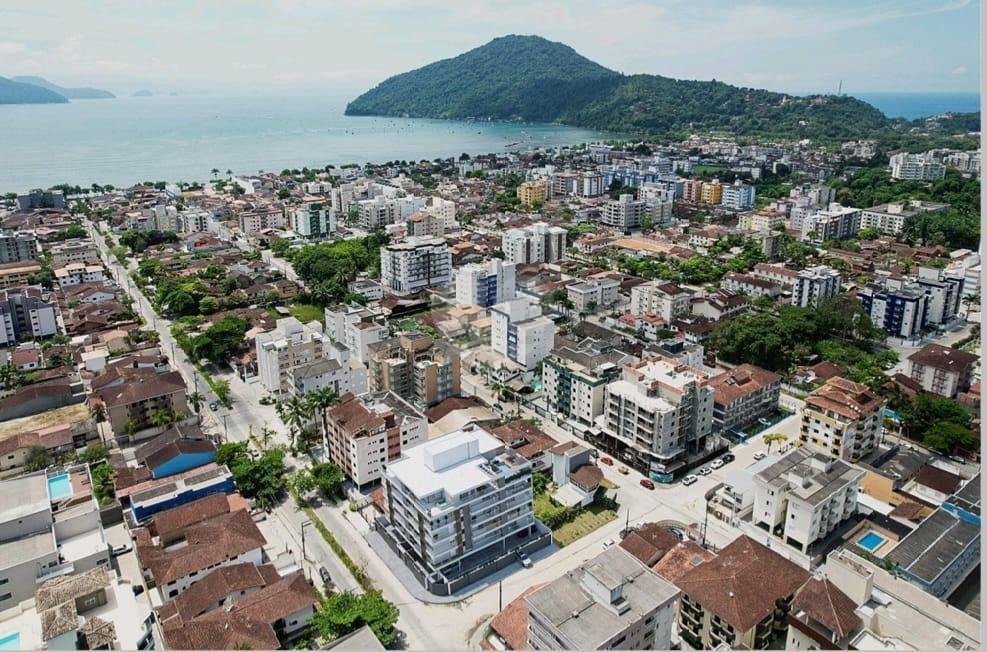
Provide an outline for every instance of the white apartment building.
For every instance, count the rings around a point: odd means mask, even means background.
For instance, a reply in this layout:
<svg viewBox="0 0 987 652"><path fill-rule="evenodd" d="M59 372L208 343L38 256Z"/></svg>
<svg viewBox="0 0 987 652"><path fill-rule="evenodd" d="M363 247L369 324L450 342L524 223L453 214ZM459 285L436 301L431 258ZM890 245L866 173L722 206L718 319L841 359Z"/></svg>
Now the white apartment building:
<svg viewBox="0 0 987 652"><path fill-rule="evenodd" d="M802 422L798 443L799 447L809 445L831 457L853 462L857 462L877 447L883 427L883 413L884 401L866 386L840 377L834 377L805 397L802 412Z"/></svg>
<svg viewBox="0 0 987 652"><path fill-rule="evenodd" d="M52 267L60 267L72 263L81 263L91 265L98 264L100 260L99 250L94 242L89 238L80 238L78 239L68 240L52 244L48 249L52 257Z"/></svg>
<svg viewBox="0 0 987 652"><path fill-rule="evenodd" d="M425 209L425 198L413 196L404 196L402 191L397 191L397 194L381 194L366 200L357 201L359 225L365 230L372 231L383 229L388 225L406 221L414 214Z"/></svg>
<svg viewBox="0 0 987 652"><path fill-rule="evenodd" d="M463 265L456 269L456 300L458 306L472 306L489 307L495 304L513 300L517 297L516 280L516 264L493 258L488 262Z"/></svg>
<svg viewBox="0 0 987 652"><path fill-rule="evenodd" d="M300 237L307 239L318 239L327 237L335 233L337 224L335 211L326 202L309 202L290 209L290 225L293 232Z"/></svg>
<svg viewBox="0 0 987 652"><path fill-rule="evenodd" d="M514 550L529 543L541 531L532 511L533 494L530 462L508 448L499 440L478 426L468 425L461 429L403 451L400 459L384 465L384 479L388 523L383 533L405 552L406 563L413 564L418 574L426 576L431 588L445 586L492 558L514 554Z"/></svg>
<svg viewBox="0 0 987 652"><path fill-rule="evenodd" d="M561 259L565 254L567 233L563 228L549 225L543 221L524 228L510 229L504 232L502 239L502 249L508 262L519 264L527 264L543 262L554 263Z"/></svg>
<svg viewBox="0 0 987 652"><path fill-rule="evenodd" d="M601 223L624 232L640 229L642 219L646 217L651 220L652 226L662 226L672 223L673 219L672 209L673 205L673 199L667 195L663 188L652 188L647 197L636 200L632 194L622 194L618 199L605 202L601 209Z"/></svg>
<svg viewBox="0 0 987 652"><path fill-rule="evenodd" d="M494 305L490 308L491 320L491 347L495 352L520 365L526 370L531 370L548 355L554 345L556 327L553 321L542 315L540 307L524 298L520 298Z"/></svg>
<svg viewBox="0 0 987 652"><path fill-rule="evenodd" d="M747 231L767 231L774 230L777 226L785 224L786 219L784 214L776 210L762 210L748 213L745 213L740 216L738 225L740 229Z"/></svg>
<svg viewBox="0 0 987 652"><path fill-rule="evenodd" d="M975 354L933 343L927 345L908 356L908 376L919 383L924 390L949 398L955 398L958 393L969 389L973 381L975 368L979 359Z"/></svg>
<svg viewBox="0 0 987 652"><path fill-rule="evenodd" d="M756 192L754 186L745 184L738 179L734 183L723 188L721 205L729 209L738 211L751 209L754 205Z"/></svg>
<svg viewBox="0 0 987 652"><path fill-rule="evenodd" d="M270 332L260 333L255 336L255 343L259 376L264 387L269 392L278 394L291 391L291 384L289 380L289 370L325 357L325 339L322 332L322 325L316 320L303 325L297 318L289 317L277 320L276 328Z"/></svg>
<svg viewBox="0 0 987 652"><path fill-rule="evenodd" d="M390 334L388 326L383 316L363 306L353 304L328 307L324 310L325 322L325 332L332 341L342 344L363 364L368 363L368 349L369 345L388 338Z"/></svg>
<svg viewBox="0 0 987 652"><path fill-rule="evenodd" d="M639 364L624 366L621 379L611 382L607 388L604 411L595 423L604 430L600 436L605 450L659 481L668 481L675 470L686 462L688 456L705 450L713 443L711 439L714 405L714 392L706 375L689 366L663 356L643 359Z"/></svg>
<svg viewBox="0 0 987 652"><path fill-rule="evenodd" d="M621 546L611 546L598 555L526 596L524 600L528 611L527 648L534 650L670 650L676 603L681 593L675 586L654 572Z"/></svg>
<svg viewBox="0 0 987 652"><path fill-rule="evenodd" d="M816 211L804 219L802 226L802 239L810 240L818 242L846 239L854 237L860 229L862 212L859 208L845 207L833 201L827 209Z"/></svg>
<svg viewBox="0 0 987 652"><path fill-rule="evenodd" d="M428 200L423 212L431 216L444 232L455 230L458 225L456 221L456 202L437 196L432 196Z"/></svg>
<svg viewBox="0 0 987 652"><path fill-rule="evenodd" d="M633 357L615 349L611 345L588 338L580 342L568 341L552 350L544 362L542 374L544 385L544 394L551 414L560 422L571 420L584 426L592 426L596 418L603 413L606 388L607 384L620 376L622 366L636 361Z"/></svg>
<svg viewBox="0 0 987 652"><path fill-rule="evenodd" d="M841 278L838 271L830 267L821 265L800 270L794 280L792 295L792 304L799 307L816 306L820 298L827 298L835 296L839 293L841 285Z"/></svg>
<svg viewBox="0 0 987 652"><path fill-rule="evenodd" d="M943 179L945 175L945 165L935 160L929 153L921 154L911 154L903 152L890 157L889 164L892 178L904 180L934 181Z"/></svg>
<svg viewBox="0 0 987 652"><path fill-rule="evenodd" d="M212 215L210 212L201 210L186 210L180 212L177 217L177 224L180 231L186 233L192 233L205 232L209 230L209 226L212 221Z"/></svg>
<svg viewBox="0 0 987 652"><path fill-rule="evenodd" d="M612 306L618 301L620 282L615 279L603 277L605 278L589 278L580 283L566 286L567 297L573 302L574 309L579 313L590 313Z"/></svg>
<svg viewBox="0 0 987 652"><path fill-rule="evenodd" d="M294 395L303 396L317 389L331 389L338 397L350 391L355 394L365 393L368 389L368 370L345 346L337 342L331 342L325 346L325 356L289 369L287 379L289 389Z"/></svg>
<svg viewBox="0 0 987 652"><path fill-rule="evenodd" d="M30 286L4 290L0 290L0 346L15 345L21 338L42 338L56 334L58 330L55 305L45 299L40 287Z"/></svg>
<svg viewBox="0 0 987 652"><path fill-rule="evenodd" d="M362 487L381 480L385 463L399 459L403 452L428 440L428 421L423 415L393 392L377 392L357 396L350 394L341 395L340 403L326 411L327 428L325 448L329 456L356 485Z"/></svg>
<svg viewBox="0 0 987 652"><path fill-rule="evenodd" d="M825 538L857 512L857 498L864 471L825 454L804 448L798 448L755 475L755 494L752 520L755 525L782 537L787 544L805 553L816 542Z"/></svg>
<svg viewBox="0 0 987 652"><path fill-rule="evenodd" d="M64 288L83 283L91 283L102 282L104 279L104 271L102 265L89 265L79 262L74 263L70 263L60 268L54 270L55 279L60 288Z"/></svg>
<svg viewBox="0 0 987 652"><path fill-rule="evenodd" d="M431 287L448 285L452 279L452 254L445 240L435 237L409 237L405 241L387 245L381 249L381 280L384 286L396 295L407 295L416 293Z"/></svg>
<svg viewBox="0 0 987 652"><path fill-rule="evenodd" d="M238 216L239 227L241 232L246 235L254 234L268 229L279 230L285 229L287 223L284 211L276 208L258 208L240 213Z"/></svg>
<svg viewBox="0 0 987 652"><path fill-rule="evenodd" d="M946 210L949 205L942 203L925 202L920 200L912 200L905 202L887 203L865 209L861 212L860 229L873 229L885 234L898 235L903 232L908 221L918 214L928 212L940 212Z"/></svg>
<svg viewBox="0 0 987 652"><path fill-rule="evenodd" d="M691 293L672 283L664 281L651 281L631 288L631 314L638 315L655 314L668 323L677 317L689 314L690 310Z"/></svg>

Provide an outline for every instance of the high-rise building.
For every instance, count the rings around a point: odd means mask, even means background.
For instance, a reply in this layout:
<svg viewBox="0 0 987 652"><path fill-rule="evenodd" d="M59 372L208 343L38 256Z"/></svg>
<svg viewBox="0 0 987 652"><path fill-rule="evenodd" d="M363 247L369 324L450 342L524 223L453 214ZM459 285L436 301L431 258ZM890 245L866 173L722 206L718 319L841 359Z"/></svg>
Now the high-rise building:
<svg viewBox="0 0 987 652"><path fill-rule="evenodd" d="M834 202L827 209L817 211L807 216L802 222L802 238L818 242L846 239L856 236L861 227L861 220L862 212L859 208L846 207Z"/></svg>
<svg viewBox="0 0 987 652"><path fill-rule="evenodd" d="M368 346L386 338L390 335L389 328L383 315L363 306L355 304L326 307L324 312L325 326L325 332L332 341L342 344L360 361L365 364L368 362Z"/></svg>
<svg viewBox="0 0 987 652"><path fill-rule="evenodd" d="M882 327L889 336L911 339L918 337L926 323L928 311L929 296L922 287L916 284L904 284L897 281L889 281L883 285L876 283L869 283L857 292L857 296L863 305L873 324Z"/></svg>
<svg viewBox="0 0 987 652"><path fill-rule="evenodd" d="M836 296L839 292L841 284L841 278L838 270L821 265L800 270L794 280L792 295L792 304L800 307L817 306L819 299Z"/></svg>
<svg viewBox="0 0 987 652"><path fill-rule="evenodd" d="M700 202L705 204L716 205L722 203L723 195L723 186L717 178L710 182L703 182L701 187Z"/></svg>
<svg viewBox="0 0 987 652"><path fill-rule="evenodd" d="M889 164L892 178L904 180L934 181L943 179L945 174L945 165L935 160L929 153L921 154L911 154L903 152L890 157Z"/></svg>
<svg viewBox="0 0 987 652"><path fill-rule="evenodd" d="M965 280L963 276L955 272L948 272L939 268L927 267L919 267L916 283L929 296L925 318L925 324L939 326L949 323L957 317L964 294Z"/></svg>
<svg viewBox="0 0 987 652"><path fill-rule="evenodd" d="M368 349L370 390L376 392L389 390L398 394L405 400L422 407L431 406L460 393L460 351L451 344L435 340L427 335L418 332L405 334L370 345Z"/></svg>
<svg viewBox="0 0 987 652"><path fill-rule="evenodd" d="M755 190L754 186L745 184L738 179L731 185L725 186L722 191L722 199L721 204L726 208L739 211L751 209L754 205L755 197Z"/></svg>
<svg viewBox="0 0 987 652"><path fill-rule="evenodd" d="M6 231L0 233L0 264L25 261L35 261L38 257L38 242L37 237L33 232L21 231Z"/></svg>
<svg viewBox="0 0 987 652"><path fill-rule="evenodd" d="M515 299L517 295L516 286L516 264L511 262L504 262L495 258L483 264L476 263L459 266L456 271L456 303L461 306L472 306L489 307L495 304Z"/></svg>
<svg viewBox="0 0 987 652"><path fill-rule="evenodd" d="M555 263L565 255L567 233L563 228L549 225L543 221L524 228L510 229L504 232L502 239L502 248L507 261L518 264L547 263Z"/></svg>
<svg viewBox="0 0 987 652"><path fill-rule="evenodd" d="M525 297L493 305L490 309L491 319L491 348L497 353L518 364L527 370L531 370L548 355L553 346L556 327L554 322L542 314L540 306L530 303Z"/></svg>
<svg viewBox="0 0 987 652"><path fill-rule="evenodd" d="M811 446L831 457L853 462L857 462L877 447L883 427L883 414L884 400L866 386L840 377L834 377L805 397L802 412L802 424L797 446Z"/></svg>
<svg viewBox="0 0 987 652"><path fill-rule="evenodd" d="M714 401L714 392L705 374L687 365L662 356L643 359L638 365L624 365L621 379L607 385L604 412L596 421L604 430L598 435L603 449L659 481L670 481L673 473L687 462L689 457L707 449L714 443L711 438Z"/></svg>
<svg viewBox="0 0 987 652"><path fill-rule="evenodd" d="M290 209L291 229L300 237L308 239L315 239L324 238L336 232L336 214L329 204L322 202L309 202Z"/></svg>
<svg viewBox="0 0 987 652"><path fill-rule="evenodd" d="M276 329L255 335L255 346L257 357L258 371L262 384L268 392L279 393L292 391L288 373L291 369L324 357L325 343L321 325L317 320L304 324L294 317L288 317L277 321Z"/></svg>
<svg viewBox="0 0 987 652"><path fill-rule="evenodd" d="M646 211L646 203L641 200L635 200L633 194L621 194L618 199L605 201L601 210L601 223L627 233L640 227L640 222Z"/></svg>
<svg viewBox="0 0 987 652"><path fill-rule="evenodd" d="M631 313L636 315L655 314L668 324L675 318L689 313L692 294L673 283L662 281L653 281L634 286L631 291Z"/></svg>
<svg viewBox="0 0 987 652"><path fill-rule="evenodd" d="M425 199L420 197L390 194L380 194L370 199L358 201L359 221L360 227L368 231L373 231L383 229L388 225L406 221L416 213L425 209ZM440 215L444 214L440 211Z"/></svg>
<svg viewBox="0 0 987 652"><path fill-rule="evenodd" d="M865 209L861 212L860 229L873 229L885 234L898 235L902 233L910 220L919 214L929 212L933 213L945 211L949 206L949 204L928 202L917 200L911 200L906 202L896 202L883 204Z"/></svg>
<svg viewBox="0 0 987 652"><path fill-rule="evenodd" d="M606 385L620 376L623 365L635 362L633 357L618 350L608 343L587 338L579 342L556 338L557 344L543 363L544 392L549 408L549 413L563 420L577 423L583 426L592 426L596 418L603 413Z"/></svg>
<svg viewBox="0 0 987 652"><path fill-rule="evenodd" d="M537 203L544 203L548 198L549 187L546 180L534 180L521 183L516 189L517 197L522 204L529 207Z"/></svg>
<svg viewBox="0 0 987 652"><path fill-rule="evenodd" d="M15 344L22 338L44 338L58 333L55 305L44 298L41 288L37 286L0 290L0 346L7 346Z"/></svg>
<svg viewBox="0 0 987 652"><path fill-rule="evenodd" d="M381 249L381 280L386 288L397 295L406 295L413 294L431 287L448 285L452 279L452 257L448 244L442 238L432 237L410 237L403 241L387 245Z"/></svg>

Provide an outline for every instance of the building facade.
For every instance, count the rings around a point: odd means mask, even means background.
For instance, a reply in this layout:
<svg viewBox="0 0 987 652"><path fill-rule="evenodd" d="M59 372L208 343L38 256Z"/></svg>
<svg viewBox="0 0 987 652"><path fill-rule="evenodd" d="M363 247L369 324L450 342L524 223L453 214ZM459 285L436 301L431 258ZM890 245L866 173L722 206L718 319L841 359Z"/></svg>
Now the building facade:
<svg viewBox="0 0 987 652"><path fill-rule="evenodd" d="M434 237L411 237L402 242L387 245L381 249L381 281L386 288L395 294L401 296L413 294L434 286L446 286L452 281L452 256L448 245L443 239Z"/></svg>
<svg viewBox="0 0 987 652"><path fill-rule="evenodd" d="M502 249L508 262L519 264L546 263L555 263L565 255L567 234L564 228L549 225L543 221L524 228L509 229L504 232L502 239Z"/></svg>
<svg viewBox="0 0 987 652"><path fill-rule="evenodd" d="M491 346L494 351L528 370L532 369L548 355L554 345L556 327L553 321L542 315L540 307L523 298L494 305L490 308L491 320Z"/></svg>
<svg viewBox="0 0 987 652"><path fill-rule="evenodd" d="M267 391L278 394L290 392L289 373L291 369L304 365L325 357L326 345L320 322L314 321L303 325L296 317L278 319L276 328L270 332L260 333L255 336L255 346L260 380Z"/></svg>
<svg viewBox="0 0 987 652"><path fill-rule="evenodd" d="M425 334L414 332L405 334L370 345L368 352L368 366L370 391L392 391L408 401L422 407L432 406L460 393L460 353L456 347L446 342L437 341Z"/></svg>
<svg viewBox="0 0 987 652"><path fill-rule="evenodd" d="M834 377L808 395L804 401L798 446L810 446L832 457L855 463L875 449L880 441L883 428L883 413L884 401L866 386L840 377Z"/></svg>
<svg viewBox="0 0 987 652"><path fill-rule="evenodd" d="M496 257L485 263L462 265L456 269L456 295L457 305L488 307L501 302L514 300L517 296L516 283L516 264L509 262L504 262Z"/></svg>
<svg viewBox="0 0 987 652"><path fill-rule="evenodd" d="M841 285L841 278L838 271L830 267L820 265L800 270L794 280L792 292L792 304L800 307L817 306L820 299L834 297L839 293Z"/></svg>
<svg viewBox="0 0 987 652"><path fill-rule="evenodd" d="M58 329L55 305L45 299L40 286L30 286L0 291L0 346L10 346L25 338L39 339L56 334Z"/></svg>

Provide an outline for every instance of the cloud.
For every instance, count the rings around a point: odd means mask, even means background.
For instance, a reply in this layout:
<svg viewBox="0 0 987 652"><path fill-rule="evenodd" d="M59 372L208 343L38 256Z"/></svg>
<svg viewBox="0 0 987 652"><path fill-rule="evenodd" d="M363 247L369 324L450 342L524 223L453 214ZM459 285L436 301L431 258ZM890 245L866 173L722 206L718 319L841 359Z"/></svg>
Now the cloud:
<svg viewBox="0 0 987 652"><path fill-rule="evenodd" d="M22 43L10 41L0 41L0 56L8 56L21 54L26 51L26 46Z"/></svg>
<svg viewBox="0 0 987 652"><path fill-rule="evenodd" d="M955 76L965 75L968 71L967 67L962 65L953 69L950 73L950 75Z"/></svg>

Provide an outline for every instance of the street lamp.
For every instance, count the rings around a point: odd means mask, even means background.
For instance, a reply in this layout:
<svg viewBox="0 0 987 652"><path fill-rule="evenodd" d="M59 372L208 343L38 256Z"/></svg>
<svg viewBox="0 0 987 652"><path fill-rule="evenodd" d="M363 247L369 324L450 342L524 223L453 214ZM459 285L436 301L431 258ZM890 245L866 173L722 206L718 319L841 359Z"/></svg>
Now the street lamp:
<svg viewBox="0 0 987 652"><path fill-rule="evenodd" d="M307 559L306 553L305 542L305 526L311 526L312 524L311 520L307 520L302 522L300 527L301 535L302 553L303 561Z"/></svg>

